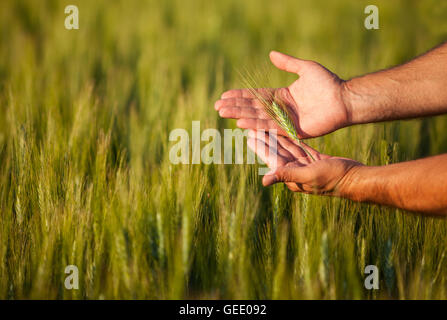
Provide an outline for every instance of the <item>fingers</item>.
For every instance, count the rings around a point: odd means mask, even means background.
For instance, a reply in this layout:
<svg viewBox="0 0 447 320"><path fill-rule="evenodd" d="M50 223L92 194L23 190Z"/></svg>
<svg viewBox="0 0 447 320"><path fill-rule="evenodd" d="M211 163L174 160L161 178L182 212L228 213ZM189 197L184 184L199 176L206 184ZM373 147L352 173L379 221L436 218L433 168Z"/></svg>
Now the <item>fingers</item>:
<svg viewBox="0 0 447 320"><path fill-rule="evenodd" d="M298 187L296 183L285 183L285 184L288 188L290 190L294 192L302 192L303 190Z"/></svg>
<svg viewBox="0 0 447 320"><path fill-rule="evenodd" d="M275 129L279 135L286 135L285 131L280 128L265 111L261 103L258 99L242 98L236 98L227 98L219 100L215 103L215 108L219 113L220 116L224 118L238 119L237 126L243 129L264 130L270 130ZM242 92L245 90L231 90L227 92ZM237 95L239 93L232 93Z"/></svg>
<svg viewBox="0 0 447 320"><path fill-rule="evenodd" d="M274 171L264 176L263 181L263 186L268 186L280 182L291 182L300 183L304 184L312 180L313 174L312 170L307 166L292 165L290 166L284 166L276 168Z"/></svg>
<svg viewBox="0 0 447 320"><path fill-rule="evenodd" d="M299 59L276 51L271 51L270 54L270 58L272 63L278 68L285 71L298 74L303 72L303 68L308 62L309 61Z"/></svg>
<svg viewBox="0 0 447 320"><path fill-rule="evenodd" d="M299 141L291 140L289 139L293 144L302 150L303 149L310 153L315 160L321 160L325 159L330 158L330 156L323 154L319 152L315 149L309 146L305 143L301 141L301 143L297 142Z"/></svg>
<svg viewBox="0 0 447 320"><path fill-rule="evenodd" d="M238 98L246 98L253 99L257 97L248 89L233 89L223 93L221 96L221 99ZM275 89L269 88L258 88L260 89L255 89L262 97L266 99L272 97L274 93Z"/></svg>
<svg viewBox="0 0 447 320"><path fill-rule="evenodd" d="M285 160L288 162L293 161L295 160L294 156L288 151L285 149L278 143L276 135L270 135L263 131L258 131L250 130L248 135L250 139L251 138L256 139L261 141L265 144L267 148L270 148L270 150L275 150L277 154L281 156ZM282 163L281 163L277 165L282 165Z"/></svg>
<svg viewBox="0 0 447 320"><path fill-rule="evenodd" d="M221 95L221 99L240 98L248 98L252 99L255 98L253 94L247 89L233 89L225 92Z"/></svg>
<svg viewBox="0 0 447 320"><path fill-rule="evenodd" d="M299 192L308 194L312 194L314 192L306 185L305 185L298 183L293 183L289 182L284 184L288 187L288 189L294 192Z"/></svg>
<svg viewBox="0 0 447 320"><path fill-rule="evenodd" d="M238 119L237 124L238 127L243 129L262 130L266 130L266 131L274 129L277 130L277 134L280 135L287 135L285 131L278 126L273 120L259 119L252 119L240 118L242 119Z"/></svg>
<svg viewBox="0 0 447 320"><path fill-rule="evenodd" d="M218 111L223 108L228 107L243 107L262 108L262 104L257 100L252 98L228 98L226 99L221 99L217 101L216 102L214 108Z"/></svg>
<svg viewBox="0 0 447 320"><path fill-rule="evenodd" d="M272 172L267 174L263 177L262 182L263 186L269 186L274 184L278 182L276 175Z"/></svg>
<svg viewBox="0 0 447 320"><path fill-rule="evenodd" d="M278 136L277 138L279 143L281 146L292 154L294 158L298 158L307 157L307 155L305 151L291 140L292 139L282 136Z"/></svg>
<svg viewBox="0 0 447 320"><path fill-rule="evenodd" d="M226 107L219 109L219 115L224 118L238 119L243 118L251 118L255 119L258 118L258 111L254 108Z"/></svg>
<svg viewBox="0 0 447 320"><path fill-rule="evenodd" d="M276 149L270 147L261 140L253 138L249 138L247 142L248 147L260 157L264 163L266 163L269 168L273 170L279 166L283 166L287 163L287 159L280 154Z"/></svg>
<svg viewBox="0 0 447 320"><path fill-rule="evenodd" d="M262 88L258 89L255 89L260 96L257 96L247 89L234 89L223 93L220 100L216 101L215 108L221 117L225 118L238 119L237 126L243 129L264 130L277 130L277 134L282 135L286 135L285 131L278 126L265 111L262 102L258 99L273 100L275 95L282 95L283 90L284 88L275 89L267 88Z"/></svg>
<svg viewBox="0 0 447 320"><path fill-rule="evenodd" d="M225 106L218 109L219 115L224 118L239 119L245 118L246 119L260 119L265 120L271 118L261 109L250 107Z"/></svg>
<svg viewBox="0 0 447 320"><path fill-rule="evenodd" d="M263 129L259 131L255 131L249 133L253 136L263 141L268 145L272 142L277 144L276 148L280 151L282 155L287 157L290 161L299 159L301 163L310 164L313 160L309 158L307 153L303 150L305 149L317 160L328 158L328 156L321 154L316 150L301 142L301 145L296 141L289 138L285 136L265 133Z"/></svg>

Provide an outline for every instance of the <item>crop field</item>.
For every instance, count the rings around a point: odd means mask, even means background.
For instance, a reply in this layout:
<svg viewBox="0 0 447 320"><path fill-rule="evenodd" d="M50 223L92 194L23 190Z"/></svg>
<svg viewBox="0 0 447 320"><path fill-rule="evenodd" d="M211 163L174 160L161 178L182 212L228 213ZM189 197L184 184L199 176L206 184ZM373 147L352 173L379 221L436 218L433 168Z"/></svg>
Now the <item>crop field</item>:
<svg viewBox="0 0 447 320"><path fill-rule="evenodd" d="M235 120L221 119L212 106L224 90L241 87L240 70L267 64L270 49L317 61L345 79L402 63L447 40L447 2L434 0L352 1L245 0L93 1L46 1L4 0L0 2L0 299L417 299L447 299L447 220L334 198L292 193L282 184L264 188L256 164L174 164L169 160L171 130L182 128L191 133L192 121L200 121L201 128L236 129ZM380 165L447 152L447 116L356 126L305 142L327 154L347 157L372 165ZM380 9L380 30L366 30L364 6L375 3ZM364 285L366 265L376 265L380 273L379 290L367 290ZM64 8L71 3L79 8L79 30L66 30ZM79 290L68 290L64 285L67 265L76 265L79 271ZM278 86L285 86L297 77L271 68L271 81Z"/></svg>

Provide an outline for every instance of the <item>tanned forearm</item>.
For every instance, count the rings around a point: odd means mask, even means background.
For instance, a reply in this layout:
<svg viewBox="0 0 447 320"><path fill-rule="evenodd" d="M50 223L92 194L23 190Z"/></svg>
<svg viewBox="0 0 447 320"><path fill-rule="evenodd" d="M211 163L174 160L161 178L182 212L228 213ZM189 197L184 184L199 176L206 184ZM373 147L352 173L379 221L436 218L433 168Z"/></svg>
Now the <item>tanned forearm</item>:
<svg viewBox="0 0 447 320"><path fill-rule="evenodd" d="M392 206L412 211L435 215L447 215L447 154L384 166L373 167L365 166L353 167L340 183L339 188L340 195L346 198L357 201L374 203Z"/></svg>
<svg viewBox="0 0 447 320"><path fill-rule="evenodd" d="M348 112L349 124L357 124L428 116L447 113L447 43L446 43L403 65L352 79L344 83L343 96Z"/></svg>

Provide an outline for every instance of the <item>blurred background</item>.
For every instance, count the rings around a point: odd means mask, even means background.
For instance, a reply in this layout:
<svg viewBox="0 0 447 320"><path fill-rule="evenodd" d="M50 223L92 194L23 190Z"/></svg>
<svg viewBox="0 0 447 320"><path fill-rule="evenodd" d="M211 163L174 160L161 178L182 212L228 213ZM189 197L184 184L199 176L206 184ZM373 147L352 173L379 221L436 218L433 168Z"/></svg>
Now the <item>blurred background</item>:
<svg viewBox="0 0 447 320"><path fill-rule="evenodd" d="M212 106L224 90L241 87L240 70L267 64L270 49L319 62L344 79L403 63L447 40L447 2L431 0L355 1L292 0L158 1L48 1L3 0L0 9L0 298L87 299L255 298L280 299L447 298L447 226L445 220L420 217L397 210L330 198L293 194L280 185L264 190L254 165L172 165L169 160L169 132L178 127L190 131L192 120L201 120L201 128L235 128L235 121L220 119ZM379 165L447 152L447 117L440 117L366 125L343 129L308 143L327 154L353 158L366 164ZM364 266L376 264L380 271L380 290L364 289ZM366 30L364 8L370 4L378 5L380 30ZM64 25L66 5L79 7L79 30L66 30ZM79 267L79 290L67 290L64 286L66 265ZM279 87L287 85L296 77L272 69L271 81Z"/></svg>

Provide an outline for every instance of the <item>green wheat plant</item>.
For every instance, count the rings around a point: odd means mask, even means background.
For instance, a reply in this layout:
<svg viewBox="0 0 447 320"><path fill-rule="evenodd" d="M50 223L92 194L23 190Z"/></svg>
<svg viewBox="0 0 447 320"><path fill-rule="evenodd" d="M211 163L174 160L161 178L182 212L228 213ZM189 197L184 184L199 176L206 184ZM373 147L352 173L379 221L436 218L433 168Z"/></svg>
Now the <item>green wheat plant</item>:
<svg viewBox="0 0 447 320"><path fill-rule="evenodd" d="M292 119L290 111L282 99L274 95L273 91L267 90L261 93L256 89L261 81L257 80L267 74L266 72L258 72L252 73L246 72L246 75L243 75L243 82L250 92L262 105L264 110L280 128L286 132L289 137L297 142L300 147L313 162L315 159L307 149L303 147L302 142L298 135L297 129Z"/></svg>
<svg viewBox="0 0 447 320"><path fill-rule="evenodd" d="M407 214L399 210L330 197L293 193L281 184L266 189L260 184L257 165L173 164L168 155L177 142L168 139L173 129L185 129L192 138L191 121L201 120L201 131L235 129L236 121L220 118L212 106L224 91L243 85L238 71L248 64L259 73L269 50L275 49L319 61L345 78L396 65L427 50L445 38L447 7L434 0L417 1L399 0L381 2L380 20L387 26L378 33L356 26L368 1L286 0L281 2L264 0L190 1L78 0L80 30L64 29L66 1L1 0L0 13L0 299L402 299L447 299L447 219ZM447 152L447 116L417 120L352 126L312 140L312 146L330 155L343 156L376 166ZM380 271L379 290L367 290L364 285L366 265L376 265ZM270 82L253 84L287 86L296 75L275 71L271 65ZM79 267L79 290L70 290L65 287L67 265ZM282 101L273 100L280 109Z"/></svg>

